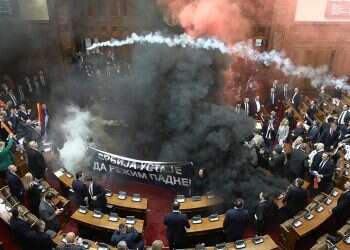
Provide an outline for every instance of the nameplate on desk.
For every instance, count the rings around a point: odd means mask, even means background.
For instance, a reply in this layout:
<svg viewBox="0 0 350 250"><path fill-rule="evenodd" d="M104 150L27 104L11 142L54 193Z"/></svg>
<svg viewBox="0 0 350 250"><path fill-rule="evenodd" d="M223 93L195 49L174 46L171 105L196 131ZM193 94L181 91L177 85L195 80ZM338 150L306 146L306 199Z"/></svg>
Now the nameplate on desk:
<svg viewBox="0 0 350 250"><path fill-rule="evenodd" d="M323 212L324 211L324 207L320 205L316 207L316 211L319 213Z"/></svg>
<svg viewBox="0 0 350 250"><path fill-rule="evenodd" d="M107 191L105 195L107 197L111 197L112 196L112 192L111 191Z"/></svg>
<svg viewBox="0 0 350 250"><path fill-rule="evenodd" d="M345 176L349 176L349 171L347 170L345 170L344 173Z"/></svg>
<svg viewBox="0 0 350 250"><path fill-rule="evenodd" d="M89 249L90 247L90 243L88 241L84 240L82 241L82 245L85 249Z"/></svg>
<svg viewBox="0 0 350 250"><path fill-rule="evenodd" d="M349 163L346 163L345 166L345 168L349 169L350 167Z"/></svg>
<svg viewBox="0 0 350 250"><path fill-rule="evenodd" d="M78 211L79 212L83 214L86 214L88 211L87 207L81 206L80 207Z"/></svg>
<svg viewBox="0 0 350 250"><path fill-rule="evenodd" d="M64 174L69 178L72 178L74 176L72 174L68 173Z"/></svg>
<svg viewBox="0 0 350 250"><path fill-rule="evenodd" d="M93 217L97 218L101 218L102 216L102 212L97 210L94 210L93 215Z"/></svg>
<svg viewBox="0 0 350 250"><path fill-rule="evenodd" d="M201 196L192 196L192 201L200 201L201 200Z"/></svg>
<svg viewBox="0 0 350 250"><path fill-rule="evenodd" d="M117 194L117 198L121 200L125 200L127 197L127 193L122 191L121 191Z"/></svg>
<svg viewBox="0 0 350 250"><path fill-rule="evenodd" d="M344 243L349 244L350 244L350 235L348 236L347 236L343 239Z"/></svg>
<svg viewBox="0 0 350 250"><path fill-rule="evenodd" d="M339 194L337 190L333 190L335 191L331 191L333 192L331 193L333 197L335 197Z"/></svg>
<svg viewBox="0 0 350 250"><path fill-rule="evenodd" d="M326 198L324 201L324 202L326 205L330 205L332 203L332 199L330 198Z"/></svg>
<svg viewBox="0 0 350 250"><path fill-rule="evenodd" d="M252 240L255 245L256 245L260 244L264 242L264 238L262 237L254 237Z"/></svg>
<svg viewBox="0 0 350 250"><path fill-rule="evenodd" d="M134 216L126 216L126 224L135 224L136 221Z"/></svg>
<svg viewBox="0 0 350 250"><path fill-rule="evenodd" d="M236 249L242 249L246 248L246 244L244 240L239 240L235 242L234 245Z"/></svg>
<svg viewBox="0 0 350 250"><path fill-rule="evenodd" d="M10 206L6 205L5 204L5 208L9 213L12 209Z"/></svg>
<svg viewBox="0 0 350 250"><path fill-rule="evenodd" d="M175 201L176 199L176 202L180 203L184 203L185 201L185 196L183 195L177 195Z"/></svg>
<svg viewBox="0 0 350 250"><path fill-rule="evenodd" d="M227 243L219 243L221 244L216 244L215 249L218 250L223 250L227 249L226 244Z"/></svg>
<svg viewBox="0 0 350 250"><path fill-rule="evenodd" d="M209 215L208 219L210 222L214 222L219 220L219 218L218 214L213 214Z"/></svg>
<svg viewBox="0 0 350 250"><path fill-rule="evenodd" d="M301 226L302 224L303 223L299 220L297 220L292 223L295 228L297 228Z"/></svg>
<svg viewBox="0 0 350 250"><path fill-rule="evenodd" d="M210 199L214 199L215 197L214 193L212 192L208 192L207 194L207 198Z"/></svg>
<svg viewBox="0 0 350 250"><path fill-rule="evenodd" d="M314 215L311 213L306 213L304 216L304 217L306 220L310 220L314 218Z"/></svg>
<svg viewBox="0 0 350 250"><path fill-rule="evenodd" d="M140 194L133 194L132 199L133 202L140 202L141 201L141 197Z"/></svg>
<svg viewBox="0 0 350 250"><path fill-rule="evenodd" d="M193 217L192 218L192 223L195 224L201 224L202 222L201 216L195 216Z"/></svg>
<svg viewBox="0 0 350 250"><path fill-rule="evenodd" d="M116 222L118 221L119 217L117 213L110 213L109 217L109 221Z"/></svg>
<svg viewBox="0 0 350 250"><path fill-rule="evenodd" d="M109 246L107 244L103 243L97 243L97 250L109 250Z"/></svg>

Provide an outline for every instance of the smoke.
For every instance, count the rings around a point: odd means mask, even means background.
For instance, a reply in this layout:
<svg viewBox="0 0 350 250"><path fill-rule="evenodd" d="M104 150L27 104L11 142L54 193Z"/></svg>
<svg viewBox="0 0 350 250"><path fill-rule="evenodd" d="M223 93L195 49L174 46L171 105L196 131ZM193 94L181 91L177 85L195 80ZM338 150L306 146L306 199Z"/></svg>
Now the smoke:
<svg viewBox="0 0 350 250"><path fill-rule="evenodd" d="M92 117L91 113L88 111L84 111L75 105L71 105L66 107L66 116L62 124L62 128L63 134L65 141L62 148L59 151L60 159L66 169L72 172L76 172L76 170L79 170L85 158L88 147L88 139L92 136L93 132L90 127L90 124Z"/></svg>
<svg viewBox="0 0 350 250"><path fill-rule="evenodd" d="M260 52L256 50L247 42L239 42L230 47L223 42L214 38L193 38L187 34L175 35L172 37L166 37L159 33L151 33L144 36L141 36L134 33L124 40L114 40L93 44L89 49L94 49L100 47L118 47L137 43L142 44L146 43L153 44L164 44L170 47L174 47L178 46L186 48L187 47L198 49L213 50L217 50L224 54L245 58L257 63L261 63L267 66L272 66L278 69L285 75L309 79L312 86L316 87L325 86L339 87L346 91L350 92L350 87L347 82L348 78L347 76L336 77L331 74L327 66L322 66L318 68L314 68L310 66L303 66L295 65L283 52L279 52L275 50L264 52Z"/></svg>

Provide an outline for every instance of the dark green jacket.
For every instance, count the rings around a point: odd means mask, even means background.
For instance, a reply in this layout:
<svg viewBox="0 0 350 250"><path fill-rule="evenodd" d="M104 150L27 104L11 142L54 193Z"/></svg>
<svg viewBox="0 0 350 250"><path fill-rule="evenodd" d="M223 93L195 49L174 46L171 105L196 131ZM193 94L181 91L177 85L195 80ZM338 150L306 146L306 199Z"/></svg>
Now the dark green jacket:
<svg viewBox="0 0 350 250"><path fill-rule="evenodd" d="M1 151L0 152L0 171L2 172L7 170L9 165L14 164L14 158L12 153L11 150L13 144L13 140L14 139L10 138L9 142L8 142L6 147Z"/></svg>

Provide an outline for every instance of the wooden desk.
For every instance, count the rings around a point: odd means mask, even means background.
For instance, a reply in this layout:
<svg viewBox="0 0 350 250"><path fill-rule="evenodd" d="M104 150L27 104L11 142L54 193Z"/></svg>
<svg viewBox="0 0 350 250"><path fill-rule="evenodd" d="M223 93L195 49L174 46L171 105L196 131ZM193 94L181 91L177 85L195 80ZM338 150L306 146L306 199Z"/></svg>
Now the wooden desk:
<svg viewBox="0 0 350 250"><path fill-rule="evenodd" d="M348 250L350 249L350 245L345 243L342 239L341 241L336 244L337 249L340 250Z"/></svg>
<svg viewBox="0 0 350 250"><path fill-rule="evenodd" d="M220 215L219 214L219 219L218 221L210 222L207 217L202 218L202 223L198 224L193 224L191 219L190 221L189 219L190 227L191 228L186 229L188 237L189 236L195 236L202 235L215 231L223 230L223 224L225 216L224 214Z"/></svg>
<svg viewBox="0 0 350 250"><path fill-rule="evenodd" d="M205 210L216 206L222 203L223 203L223 199L219 197L215 197L209 200L207 196L202 196L200 201L193 201L191 197L187 198L185 198L185 202L181 203L180 204L180 211L184 213L188 213L201 210Z"/></svg>
<svg viewBox="0 0 350 250"><path fill-rule="evenodd" d="M126 196L128 197L124 200L118 199L116 194L112 192L112 196L106 196L107 202L107 204L111 205L123 210L146 214L148 203L148 199L143 197L141 197L141 201L140 202L136 202L132 201L132 197L130 196ZM70 188L72 187L73 177L70 177L66 174L59 171L57 171L53 174L67 187Z"/></svg>
<svg viewBox="0 0 350 250"><path fill-rule="evenodd" d="M272 239L269 235L264 235L263 238L264 238L264 242L260 244L256 245L253 243L252 238L245 239L246 244L246 248L243 249L246 250L272 250L279 249L279 247ZM233 243L230 243L226 244L227 248L228 249L236 249ZM210 250L215 250L215 247L208 247L205 249Z"/></svg>
<svg viewBox="0 0 350 250"><path fill-rule="evenodd" d="M86 225L90 227L105 230L111 231L113 232L118 228L119 224L127 222L125 218L121 218L116 222L109 221L108 217L110 217L106 214L103 214L101 218L97 218L93 217L93 212L89 211L85 214L81 213L77 210L72 214L71 218L82 224ZM136 221L134 225L133 225L136 230L140 233L142 233L143 232L144 220L138 219L136 219Z"/></svg>
<svg viewBox="0 0 350 250"><path fill-rule="evenodd" d="M315 211L311 211L314 216L314 218L310 220L306 220L303 216L299 219L302 223L302 225L296 228L293 225L292 228L293 230L299 238L303 237L310 233L329 218L332 214L331 210L337 205L337 201L339 198L342 192L341 190L336 188L338 192L337 196L335 197L331 196L333 200L331 204L327 205L323 203L321 204L324 208L324 210L320 213L319 213Z"/></svg>
<svg viewBox="0 0 350 250"><path fill-rule="evenodd" d="M51 187L47 181L43 180L41 180L39 184L41 184L46 190L43 194L42 192L42 196L46 195L49 191L55 194L54 200L53 200L55 205L61 207L66 207L70 200L69 200L64 197L60 195L59 194L57 190Z"/></svg>
<svg viewBox="0 0 350 250"><path fill-rule="evenodd" d="M65 234L60 231L60 232L57 233L56 236L52 239L53 241L56 245L60 245L63 244L62 238L63 239L65 235ZM83 239L81 240L89 242L90 245L89 250L97 250L97 242L91 241L92 240ZM117 248L115 248L109 245L109 249L112 250L117 250Z"/></svg>

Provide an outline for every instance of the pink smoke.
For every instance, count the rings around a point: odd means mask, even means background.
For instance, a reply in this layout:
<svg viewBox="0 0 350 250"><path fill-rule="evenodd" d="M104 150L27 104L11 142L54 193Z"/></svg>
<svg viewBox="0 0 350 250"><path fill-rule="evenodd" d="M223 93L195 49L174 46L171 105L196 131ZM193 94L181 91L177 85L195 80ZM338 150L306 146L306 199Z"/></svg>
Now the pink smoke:
<svg viewBox="0 0 350 250"><path fill-rule="evenodd" d="M231 0L160 0L160 3L166 6L172 18L176 18L178 22L185 30L188 34L194 37L203 37L207 36L219 38L219 39L231 44L240 40L245 39L250 31L250 26L248 20L242 15L240 6L235 1Z"/></svg>

